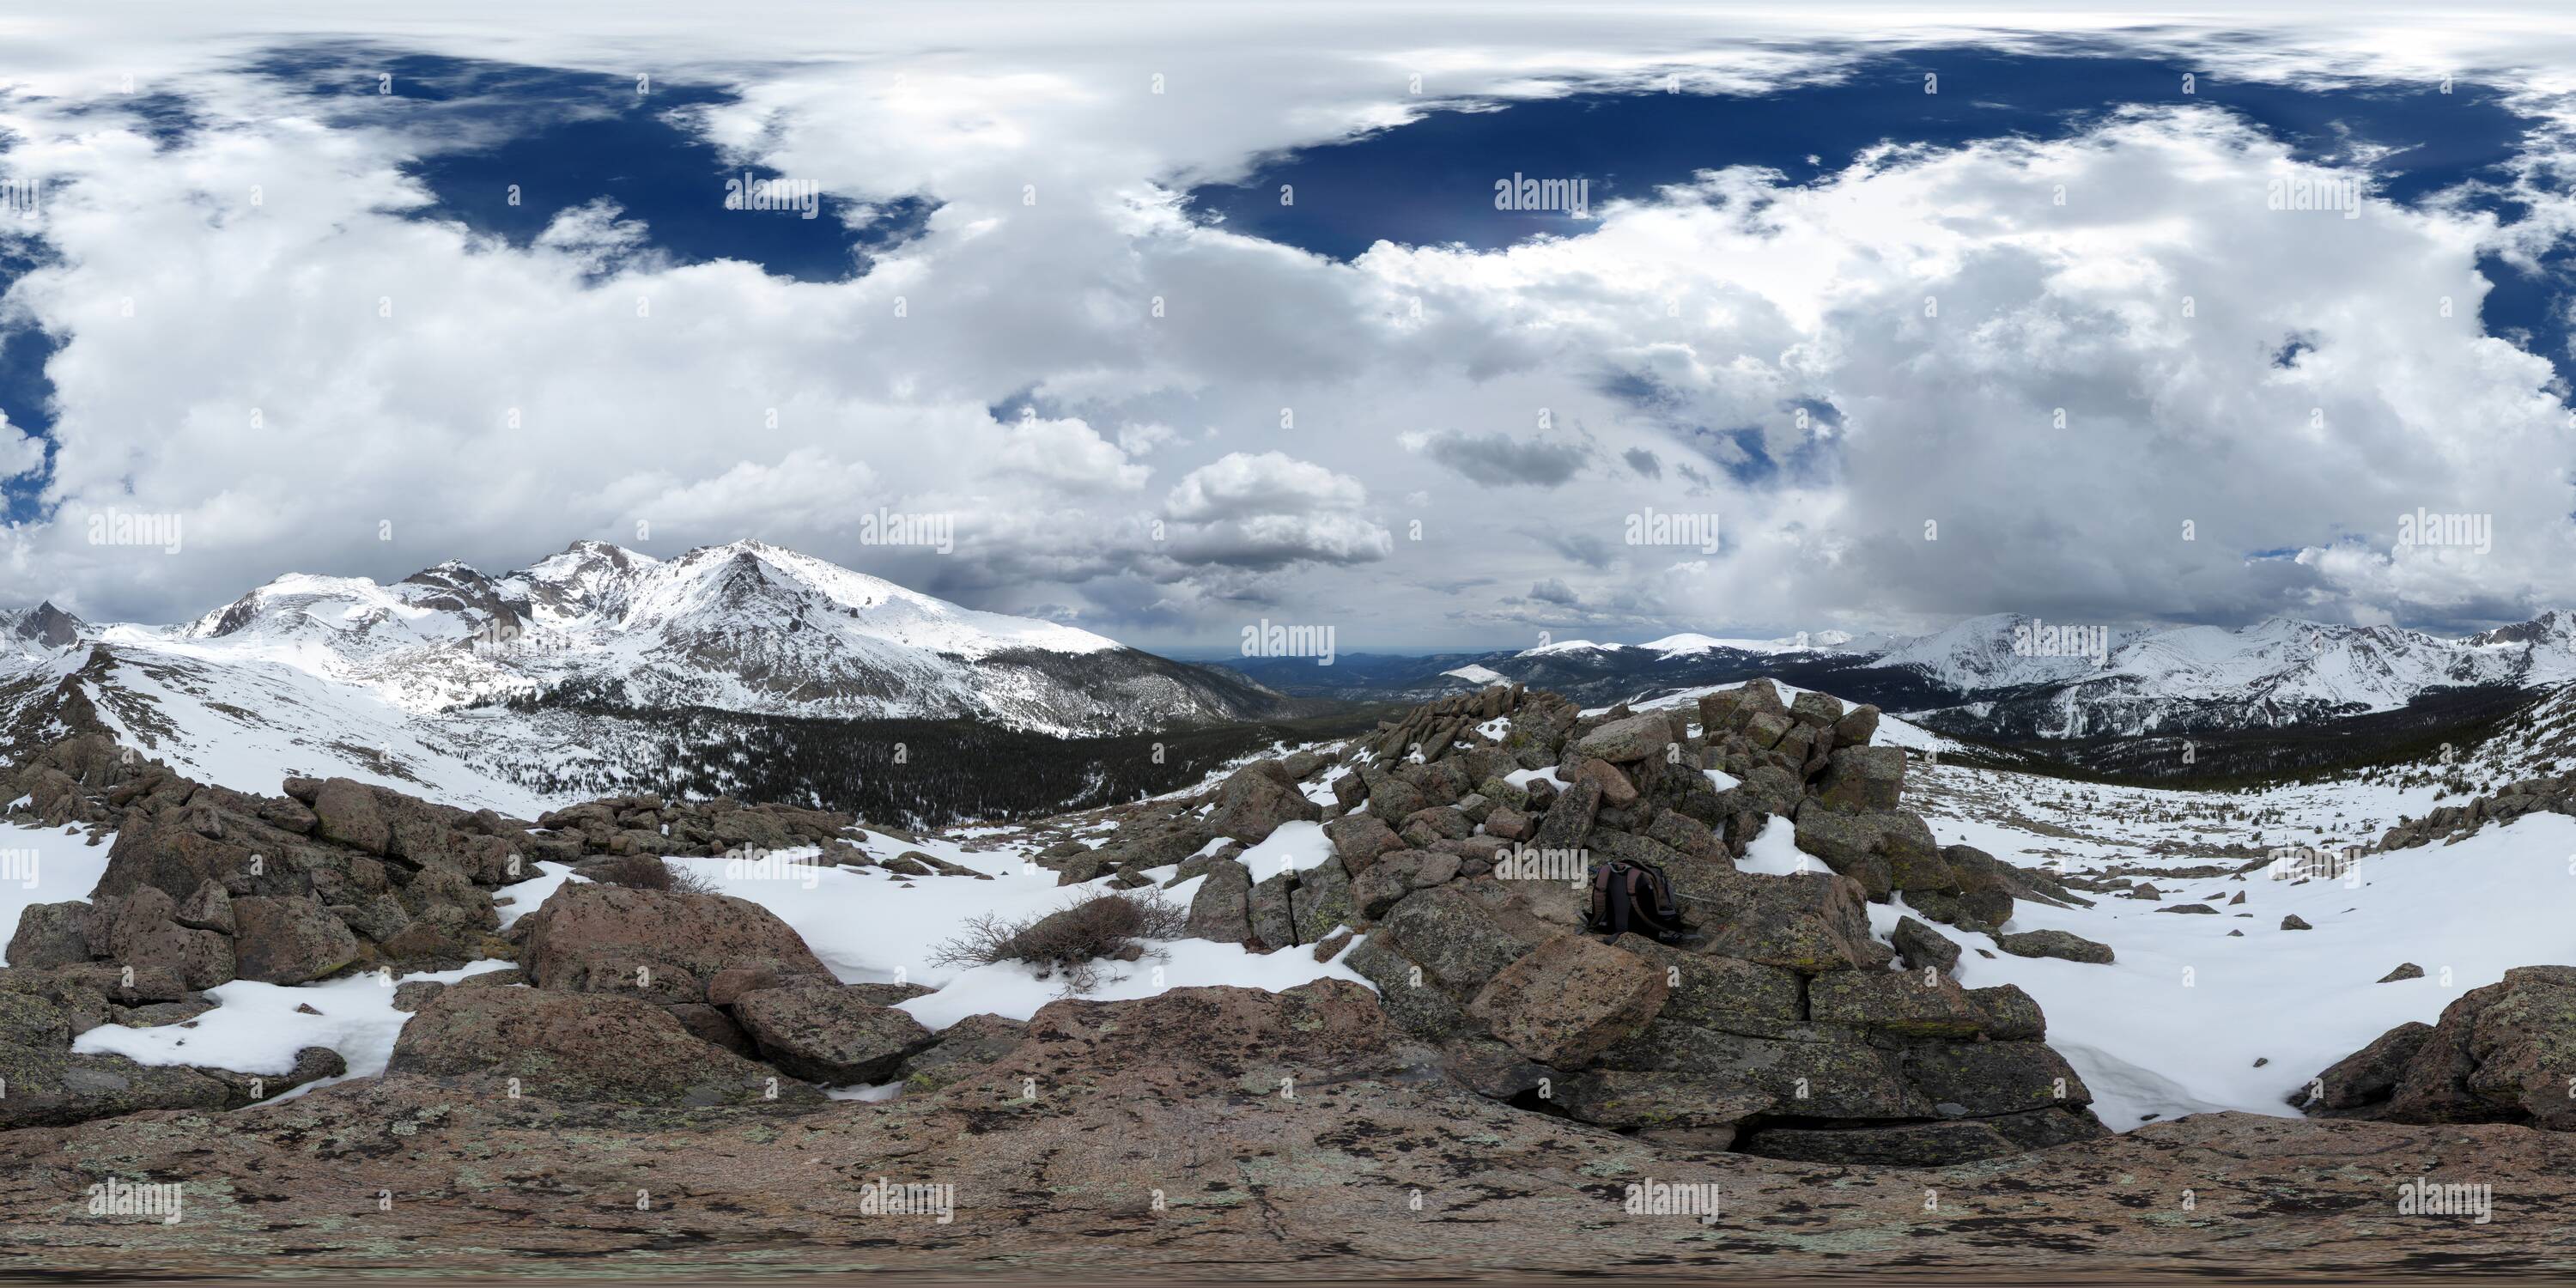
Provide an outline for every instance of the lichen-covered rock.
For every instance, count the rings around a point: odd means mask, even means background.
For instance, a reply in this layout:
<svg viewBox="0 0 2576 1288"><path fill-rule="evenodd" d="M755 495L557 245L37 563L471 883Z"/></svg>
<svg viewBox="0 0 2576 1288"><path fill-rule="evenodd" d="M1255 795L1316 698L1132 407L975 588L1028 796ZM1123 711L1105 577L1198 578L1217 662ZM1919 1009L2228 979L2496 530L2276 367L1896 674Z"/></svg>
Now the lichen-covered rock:
<svg viewBox="0 0 2576 1288"><path fill-rule="evenodd" d="M2383 1072L2404 1054L2403 1072L2386 1094L2386 1106L2376 1115L2397 1122L2434 1123L2495 1122L2521 1123L2556 1131L2576 1131L2576 1099L2568 1096L2570 1069L2576 1069L2576 966L2551 965L2511 968L2499 983L2471 990L2445 1008L2430 1032L2415 1034L2401 1026L2317 1077L2339 1091L2327 1108L2366 1106L2375 1098Z"/></svg>
<svg viewBox="0 0 2576 1288"><path fill-rule="evenodd" d="M1832 1023L1908 1037L1972 1038L1988 1027L1988 1016L1971 1002L1957 983L1936 972L1845 971L1819 976L1809 986L1809 1018L1820 1023Z"/></svg>
<svg viewBox="0 0 2576 1288"><path fill-rule="evenodd" d="M1243 943L1252 938L1249 905L1253 883L1249 873L1240 862L1229 860L1211 865L1192 899L1185 930L1190 937L1225 943Z"/></svg>
<svg viewBox="0 0 2576 1288"><path fill-rule="evenodd" d="M2388 1100L2404 1077L2407 1068L2435 1031L2433 1025L2410 1020L2391 1029L2367 1045L2316 1075L2309 1084L2287 1098L2292 1105L2327 1111L2357 1110Z"/></svg>
<svg viewBox="0 0 2576 1288"><path fill-rule="evenodd" d="M1965 991L1968 1001L1986 1016L1985 1033L1993 1041L2040 1041L2046 1037L2046 1021L2038 1002L2017 985L2005 984Z"/></svg>
<svg viewBox="0 0 2576 1288"><path fill-rule="evenodd" d="M2091 1094L2063 1057L2045 1043L2028 1041L1932 1042L1907 1045L1899 1055L1903 1076L1945 1116L1988 1116L2049 1107L2080 1107L2091 1103Z"/></svg>
<svg viewBox="0 0 2576 1288"><path fill-rule="evenodd" d="M87 962L92 955L87 932L93 906L83 900L26 905L6 949L6 964L13 968L40 969L52 966Z"/></svg>
<svg viewBox="0 0 2576 1288"><path fill-rule="evenodd" d="M1592 1070L1567 1080L1553 1099L1574 1119L1618 1130L1638 1132L1644 1139L1711 1150L1724 1150L1733 1143L1739 1123L1773 1108L1774 1098L1765 1093L1744 1091L1723 1078L1694 1073L1615 1070Z"/></svg>
<svg viewBox="0 0 2576 1288"><path fill-rule="evenodd" d="M829 976L826 968L789 926L761 905L730 896L647 890L595 884L566 884L531 914L521 960L532 982L544 989L627 993L677 1003L707 1002L705 983L722 970L738 966L763 966L787 975Z"/></svg>
<svg viewBox="0 0 2576 1288"><path fill-rule="evenodd" d="M743 994L731 1007L733 1017L755 1044L763 1059L792 1075L828 1085L886 1082L904 1060L933 1043L934 1035L914 1017L837 983L817 980Z"/></svg>
<svg viewBox="0 0 2576 1288"><path fill-rule="evenodd" d="M1851 708L1836 723L1834 740L1837 747L1867 747L1875 736L1881 713L1875 705L1863 704Z"/></svg>
<svg viewBox="0 0 2576 1288"><path fill-rule="evenodd" d="M1384 855L1353 883L1351 897L1357 915L1372 922L1383 917L1392 907L1414 891L1444 885L1458 876L1462 859L1456 854L1433 850L1403 849Z"/></svg>
<svg viewBox="0 0 2576 1288"><path fill-rule="evenodd" d="M1795 971L1728 957L1690 952L1631 933L1610 940L1610 946L1643 958L1664 971L1671 992L1659 1015L1679 1022L1738 1032L1749 1023L1765 1025L1804 1019L1801 982Z"/></svg>
<svg viewBox="0 0 2576 1288"><path fill-rule="evenodd" d="M1346 872L1354 877L1360 876L1383 854L1402 847L1403 842L1387 822L1371 814L1356 813L1326 822L1322 827Z"/></svg>
<svg viewBox="0 0 2576 1288"><path fill-rule="evenodd" d="M1335 929L1355 919L1352 895L1352 880L1339 864L1325 863L1299 872L1290 893L1290 908L1297 944L1311 944L1323 940Z"/></svg>
<svg viewBox="0 0 2576 1288"><path fill-rule="evenodd" d="M1893 951L1871 936L1862 887L1850 878L1830 873L1779 875L1728 872L1714 875L1699 887L1706 892L1693 910L1702 917L1706 952L1789 969L1811 975L1838 970L1882 968L1892 960Z"/></svg>
<svg viewBox="0 0 2576 1288"><path fill-rule="evenodd" d="M935 1044L908 1057L897 1071L906 1095L929 1094L979 1073L1014 1050L1026 1036L1026 1023L991 1014L968 1016L936 1034Z"/></svg>
<svg viewBox="0 0 2576 1288"><path fill-rule="evenodd" d="M1602 793L1597 782L1578 781L1560 792L1543 815L1532 841L1533 847L1545 850L1570 851L1582 848L1591 833L1602 802Z"/></svg>
<svg viewBox="0 0 2576 1288"><path fill-rule="evenodd" d="M2051 958L2089 964L2110 964L2114 959L2113 951L2109 946L2060 930L2049 929L1996 936L1996 943L2006 952L2016 956L2035 958Z"/></svg>
<svg viewBox="0 0 2576 1288"><path fill-rule="evenodd" d="M1444 990L1438 978L1396 949L1389 934L1382 930L1371 935L1344 958L1344 964L1374 985L1379 1006L1403 1030L1427 1041L1446 1043L1459 1041L1481 1031L1481 1025L1466 1014L1463 1008Z"/></svg>
<svg viewBox="0 0 2576 1288"><path fill-rule="evenodd" d="M1742 1151L1766 1157L1814 1162L1885 1167L1931 1167L2007 1156L2106 1136L2109 1130L2090 1114L2079 1109L2049 1108L1989 1117L1892 1124L1855 1124L1832 1126L1772 1126L1755 1129L1742 1141Z"/></svg>
<svg viewBox="0 0 2576 1288"><path fill-rule="evenodd" d="M650 1105L704 1105L821 1100L815 1088L694 1037L669 1011L639 999L601 993L567 993L538 988L450 988L429 999L404 1026L387 1066L387 1075L417 1075L491 1095L515 1094L549 1100Z"/></svg>
<svg viewBox="0 0 2576 1288"><path fill-rule="evenodd" d="M1961 954L1960 946L1913 917L1902 917L1889 937L1906 967L1913 970L1931 969L1946 974L1953 970Z"/></svg>
<svg viewBox="0 0 2576 1288"><path fill-rule="evenodd" d="M1772 1113L1803 1118L1864 1119L1930 1118L1935 1114L1933 1102L1901 1078L1893 1055L1869 1044L1856 1034L1819 1027L1793 1037L1768 1037L1730 1033L1660 1018L1602 1055L1602 1067L1621 1070L1688 1073L1705 1076L1742 1092L1769 1096Z"/></svg>
<svg viewBox="0 0 2576 1288"><path fill-rule="evenodd" d="M2011 919L2018 883L2014 869L1981 850L1964 844L1941 848L1940 857L1957 882L1958 896L1957 913L1949 920L1964 929L1999 929Z"/></svg>
<svg viewBox="0 0 2576 1288"><path fill-rule="evenodd" d="M1840 747L1829 755L1827 766L1819 781L1816 799L1828 808L1854 814L1894 810L1899 805L1906 758L1901 748L1886 746Z"/></svg>
<svg viewBox="0 0 2576 1288"><path fill-rule="evenodd" d="M1315 821L1321 817L1321 810L1298 790L1294 781L1276 761L1263 761L1236 771L1225 780L1218 791L1215 808L1206 821L1212 833L1252 845L1267 839L1280 825L1292 821Z"/></svg>
<svg viewBox="0 0 2576 1288"><path fill-rule="evenodd" d="M1669 993L1664 970L1651 962L1576 934L1548 941L1495 974L1466 1007L1468 1014L1485 1022L1495 1036L1531 1059L1560 1069L1578 1069L1592 1062L1601 1052L1638 1031L1663 1009Z"/></svg>
<svg viewBox="0 0 2576 1288"><path fill-rule="evenodd" d="M392 827L380 807L374 788L347 778L332 778L322 784L310 804L316 819L316 832L321 838L379 855L387 854L392 840Z"/></svg>
<svg viewBox="0 0 2576 1288"><path fill-rule="evenodd" d="M1406 957L1424 967L1437 981L1461 989L1477 989L1537 945L1531 938L1507 926L1493 909L1453 884L1419 891L1397 902L1385 915L1383 930Z"/></svg>
<svg viewBox="0 0 2576 1288"><path fill-rule="evenodd" d="M1657 712L1612 721L1597 728L1577 741L1575 749L1585 758L1601 760L1615 765L1638 761L1663 753L1665 746L1674 739L1669 718Z"/></svg>

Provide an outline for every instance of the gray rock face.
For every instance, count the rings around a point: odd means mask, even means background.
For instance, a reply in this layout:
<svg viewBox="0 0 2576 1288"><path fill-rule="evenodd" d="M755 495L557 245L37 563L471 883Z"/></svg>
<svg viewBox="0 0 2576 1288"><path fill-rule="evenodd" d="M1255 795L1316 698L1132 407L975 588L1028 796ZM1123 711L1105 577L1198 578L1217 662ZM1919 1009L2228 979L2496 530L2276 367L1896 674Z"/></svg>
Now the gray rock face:
<svg viewBox="0 0 2576 1288"><path fill-rule="evenodd" d="M1559 793L1542 818L1532 843L1537 848L1551 850L1571 850L1581 848L1590 834L1601 803L1601 792L1597 782L1579 781Z"/></svg>
<svg viewBox="0 0 2576 1288"><path fill-rule="evenodd" d="M1842 716L1835 726L1835 742L1838 747L1861 747L1869 745L1874 738L1881 714L1879 708L1873 705L1863 704L1852 708Z"/></svg>
<svg viewBox="0 0 2576 1288"><path fill-rule="evenodd" d="M2000 1042L2045 1040L2046 1022L2038 1002L2017 985L2005 984L1991 987L1967 990L1966 997L1986 1018L1985 1034L1991 1039Z"/></svg>
<svg viewBox="0 0 2576 1288"><path fill-rule="evenodd" d="M2060 930L2039 930L1996 937L1996 942L2004 951L2016 956L2038 958L2043 957L2092 964L2109 964L2115 959L2109 946Z"/></svg>
<svg viewBox="0 0 2576 1288"><path fill-rule="evenodd" d="M1476 989L1537 945L1506 927L1492 910L1454 885L1420 891L1396 903L1384 917L1383 930L1406 957L1424 967L1434 979L1453 987Z"/></svg>
<svg viewBox="0 0 2576 1288"><path fill-rule="evenodd" d="M200 883L199 887L175 912L174 919L184 927L231 935L238 932L229 894L219 882L209 879Z"/></svg>
<svg viewBox="0 0 2576 1288"><path fill-rule="evenodd" d="M1934 1101L1907 1085L1892 1057L1854 1035L1820 1027L1796 1038L1770 1038L1724 1032L1660 1019L1602 1055L1606 1068L1634 1071L1688 1073L1715 1079L1741 1093L1766 1095L1773 1102L1770 1112L1799 1117L1851 1119L1933 1118Z"/></svg>
<svg viewBox="0 0 2576 1288"><path fill-rule="evenodd" d="M31 904L24 908L6 950L6 964L13 968L35 969L87 962L91 956L87 932L92 906L79 900L51 903Z"/></svg>
<svg viewBox="0 0 2576 1288"><path fill-rule="evenodd" d="M1368 812L1390 826L1400 826L1406 818L1431 804L1421 790L1399 778L1389 775L1378 779L1370 788L1368 798Z"/></svg>
<svg viewBox="0 0 2576 1288"><path fill-rule="evenodd" d="M1644 959L1665 972L1670 993L1659 1017L1693 1025L1735 1031L1748 1020L1770 1024L1804 1020L1803 988L1796 972L1734 958L1689 952L1630 933L1611 940L1611 946Z"/></svg>
<svg viewBox="0 0 2576 1288"><path fill-rule="evenodd" d="M324 781L311 804L317 822L316 834L325 839L380 855L387 853L392 839L392 828L380 809L372 787L343 777Z"/></svg>
<svg viewBox="0 0 2576 1288"><path fill-rule="evenodd" d="M1360 812L1324 823L1324 830L1346 872L1355 877L1362 875L1381 855L1401 847L1403 843L1394 830L1384 821L1373 815Z"/></svg>
<svg viewBox="0 0 2576 1288"><path fill-rule="evenodd" d="M1311 944L1323 940L1337 928L1354 919L1351 879L1339 864L1330 862L1299 872L1289 894L1297 944Z"/></svg>
<svg viewBox="0 0 2576 1288"><path fill-rule="evenodd" d="M1745 1152L1781 1159L1891 1167L1927 1167L2006 1156L2109 1135L2107 1127L2082 1110L2049 1108L1987 1118L1835 1128L1772 1127L1755 1130L1741 1145Z"/></svg>
<svg viewBox="0 0 2576 1288"><path fill-rule="evenodd" d="M1986 1030L1990 1021L1955 982L1936 972L1847 971L1820 976L1809 985L1809 1019L1912 1038L1973 1038Z"/></svg>
<svg viewBox="0 0 2576 1288"><path fill-rule="evenodd" d="M1384 855L1352 884L1353 908L1362 919L1373 921L1383 917L1394 905L1416 890L1444 885L1458 876L1461 862L1459 856L1441 851L1406 849Z"/></svg>
<svg viewBox="0 0 2576 1288"><path fill-rule="evenodd" d="M991 1014L972 1015L939 1032L933 1045L909 1057L898 1071L906 1095L926 1095L978 1074L1016 1048L1026 1035L1026 1023Z"/></svg>
<svg viewBox="0 0 2576 1288"><path fill-rule="evenodd" d="M1594 1070L1567 1080L1558 1103L1574 1119L1622 1131L1636 1131L1648 1138L1721 1151L1733 1143L1738 1123L1770 1110L1776 1101L1767 1094L1744 1091L1719 1077L1684 1072Z"/></svg>
<svg viewBox="0 0 2576 1288"><path fill-rule="evenodd" d="M1420 848L1444 839L1455 840L1464 839L1474 833L1475 823L1455 807L1431 807L1417 812L1406 819L1401 830L1401 836L1407 844Z"/></svg>
<svg viewBox="0 0 2576 1288"><path fill-rule="evenodd" d="M1880 849L1882 830L1875 821L1885 815L1844 813L1811 805L1799 810L1794 841L1798 849L1817 858L1827 868L1859 883L1869 899L1885 902L1894 888L1892 868Z"/></svg>
<svg viewBox="0 0 2576 1288"><path fill-rule="evenodd" d="M1899 803L1905 764L1903 749L1886 746L1856 746L1837 749L1829 756L1816 799L1828 808L1855 814L1893 810Z"/></svg>
<svg viewBox="0 0 2576 1288"><path fill-rule="evenodd" d="M139 888L118 906L110 923L108 950L115 961L139 969L160 968L176 972L190 989L214 987L235 978L237 970L255 980L267 978L245 967L264 967L268 959L259 956L250 963L238 963L235 940L223 934L181 926L176 919L177 906L168 894L156 887ZM264 926L270 937L241 946L257 955L275 951L280 931ZM326 973L347 961L345 957L312 974ZM329 927L347 941L347 931L333 921ZM313 975L307 974L268 982L298 982Z"/></svg>
<svg viewBox="0 0 2576 1288"><path fill-rule="evenodd" d="M1840 700L1824 693L1810 690L1800 693L1791 704L1790 713L1797 720L1816 728L1827 729L1836 727L1846 713Z"/></svg>
<svg viewBox="0 0 2576 1288"><path fill-rule="evenodd" d="M1904 1048L1900 1057L1904 1077L1937 1105L1950 1105L1967 1115L1982 1117L2050 1107L2079 1107L2091 1103L2090 1093L2061 1055L2042 1042L1985 1042L1918 1043Z"/></svg>
<svg viewBox="0 0 2576 1288"><path fill-rule="evenodd" d="M1395 948L1390 935L1382 929L1350 952L1343 962L1375 987L1378 1003L1389 1019L1406 1032L1424 1040L1443 1043L1458 1042L1482 1031L1481 1024L1467 1015L1462 1006L1447 994L1437 977Z"/></svg>
<svg viewBox="0 0 2576 1288"><path fill-rule="evenodd" d="M1661 714L1642 714L1607 723L1577 741L1576 748L1584 757L1620 765L1662 754L1667 743L1673 740L1671 723Z"/></svg>
<svg viewBox="0 0 2576 1288"><path fill-rule="evenodd" d="M1784 875L1725 873L1704 887L1710 892L1698 910L1708 937L1704 951L1813 975L1838 970L1882 968L1892 960L1893 951L1870 936L1862 886L1849 878L1827 873Z"/></svg>
<svg viewBox="0 0 2576 1288"><path fill-rule="evenodd" d="M1290 892L1297 879L1295 873L1279 872L1256 882L1250 894L1248 908L1253 937L1249 942L1262 948L1273 950L1292 946L1298 942Z"/></svg>
<svg viewBox="0 0 2576 1288"><path fill-rule="evenodd" d="M1911 917L1900 918L1890 937L1905 966L1912 970L1932 969L1946 974L1952 971L1960 957L1961 949L1956 943Z"/></svg>
<svg viewBox="0 0 2576 1288"><path fill-rule="evenodd" d="M2327 1111L2357 1110L2388 1100L2401 1082L2408 1066L2435 1031L2434 1025L2410 1021L2394 1027L2369 1044L2315 1076L2310 1085L2289 1096L2289 1103Z"/></svg>
<svg viewBox="0 0 2576 1288"><path fill-rule="evenodd" d="M1252 937L1249 906L1253 884L1248 871L1238 862L1228 860L1210 866L1202 883L1193 897L1186 925L1186 933L1191 937L1226 943L1244 943Z"/></svg>
<svg viewBox="0 0 2576 1288"><path fill-rule="evenodd" d="M831 982L812 981L744 994L733 1003L732 1015L767 1062L792 1075L828 1085L887 1082L904 1060L934 1042L932 1033L909 1014L880 1003L855 990Z"/></svg>
<svg viewBox="0 0 2576 1288"><path fill-rule="evenodd" d="M1942 848L1941 857L1958 882L1958 909L1951 921L1965 929L1999 929L2011 919L2018 881L2012 868L1983 851L1967 845L1954 845Z"/></svg>

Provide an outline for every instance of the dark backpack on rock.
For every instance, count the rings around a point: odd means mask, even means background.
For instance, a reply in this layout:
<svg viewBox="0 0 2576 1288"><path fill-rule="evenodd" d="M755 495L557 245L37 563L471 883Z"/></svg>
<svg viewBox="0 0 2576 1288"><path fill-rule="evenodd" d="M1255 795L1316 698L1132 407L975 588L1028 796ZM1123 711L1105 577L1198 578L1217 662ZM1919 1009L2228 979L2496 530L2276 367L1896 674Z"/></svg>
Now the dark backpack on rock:
<svg viewBox="0 0 2576 1288"><path fill-rule="evenodd" d="M1687 933L1680 921L1679 911L1668 875L1656 865L1626 860L1613 860L1596 865L1590 873L1590 919L1587 929L1592 933L1610 935L1632 932L1662 941L1685 937Z"/></svg>

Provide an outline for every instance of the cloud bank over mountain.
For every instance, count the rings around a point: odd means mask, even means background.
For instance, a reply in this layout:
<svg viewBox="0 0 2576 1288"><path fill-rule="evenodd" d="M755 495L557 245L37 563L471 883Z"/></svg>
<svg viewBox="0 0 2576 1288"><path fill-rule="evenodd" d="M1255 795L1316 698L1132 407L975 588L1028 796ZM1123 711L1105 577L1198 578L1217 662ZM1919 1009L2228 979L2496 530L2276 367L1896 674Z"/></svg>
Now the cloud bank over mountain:
<svg viewBox="0 0 2576 1288"><path fill-rule="evenodd" d="M550 10L483 24L470 6L353 41L327 10L278 4L225 17L144 4L166 34L98 62L95 16L29 18L0 113L0 170L35 196L6 229L0 387L9 513L0 601L52 600L91 619L183 620L284 567L391 580L442 557L501 568L582 535L661 555L756 536L979 608L1062 620L1148 646L1223 643L1256 618L1334 622L1347 646L1914 627L1995 611L2077 621L2252 622L2270 615L2464 629L2575 601L2564 272L2571 85L2499 69L2547 64L2532 42L2396 45L2352 17L2343 35L2073 30L1973 46L1848 9L1674 42L1670 21L1494 11L1469 40L1418 15L1139 10L1112 41L1043 6L1009 29L912 8L788 64L764 56L799 11L752 4L734 33L676 43L671 24ZM1568 106L1655 114L1669 138L1603 128L1564 145L1593 182L1581 214L1495 210L1494 181L1566 168L1467 133L1429 170L1402 139ZM1921 131L1846 127L1797 159L1687 125L1693 110L1814 116L1818 93L1920 105ZM825 214L724 208L726 181L810 184ZM1644 512L1717 518L1719 546L1629 542ZM2407 540L2415 515L2481 516L2487 548ZM175 521L179 542L95 540L103 513ZM2149 85L2068 109L2094 62Z"/></svg>

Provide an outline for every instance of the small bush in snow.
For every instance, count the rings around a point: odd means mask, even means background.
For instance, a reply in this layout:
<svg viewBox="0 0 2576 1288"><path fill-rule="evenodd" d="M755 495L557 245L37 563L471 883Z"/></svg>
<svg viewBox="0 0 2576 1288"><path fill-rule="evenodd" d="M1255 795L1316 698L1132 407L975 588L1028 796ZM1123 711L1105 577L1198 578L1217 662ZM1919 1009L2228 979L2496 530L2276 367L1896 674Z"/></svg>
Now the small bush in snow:
<svg viewBox="0 0 2576 1288"><path fill-rule="evenodd" d="M583 874L603 883L643 889L689 894L715 893L717 888L693 869L675 866L658 857L638 854L622 856L589 865Z"/></svg>
<svg viewBox="0 0 2576 1288"><path fill-rule="evenodd" d="M1103 894L1077 898L1060 910L1013 921L991 913L967 919L963 934L940 945L931 959L939 965L989 965L1012 960L1036 967L1040 978L1062 978L1067 997L1087 993L1098 985L1102 961L1139 959L1147 953L1143 941L1183 937L1188 912L1152 889L1136 894Z"/></svg>

